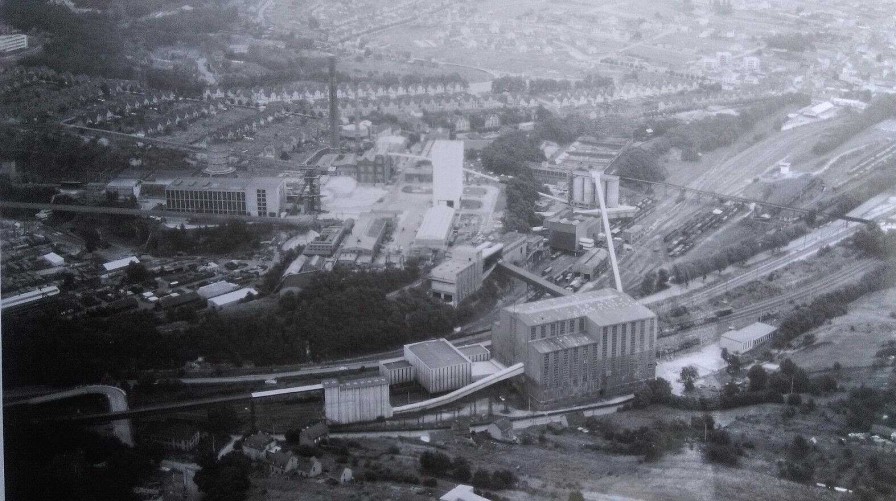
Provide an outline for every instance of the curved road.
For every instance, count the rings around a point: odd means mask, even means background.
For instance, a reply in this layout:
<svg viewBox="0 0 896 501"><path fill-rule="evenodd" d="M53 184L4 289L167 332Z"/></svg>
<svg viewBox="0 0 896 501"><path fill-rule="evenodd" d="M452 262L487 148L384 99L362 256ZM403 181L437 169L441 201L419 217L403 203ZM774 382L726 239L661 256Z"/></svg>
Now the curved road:
<svg viewBox="0 0 896 501"><path fill-rule="evenodd" d="M118 387L103 385L91 385L32 398L24 402L30 405L36 405L86 395L102 395L107 399L111 412L124 412L129 410L126 392ZM123 444L134 447L133 431L130 420L126 419L112 420L112 430L115 435Z"/></svg>

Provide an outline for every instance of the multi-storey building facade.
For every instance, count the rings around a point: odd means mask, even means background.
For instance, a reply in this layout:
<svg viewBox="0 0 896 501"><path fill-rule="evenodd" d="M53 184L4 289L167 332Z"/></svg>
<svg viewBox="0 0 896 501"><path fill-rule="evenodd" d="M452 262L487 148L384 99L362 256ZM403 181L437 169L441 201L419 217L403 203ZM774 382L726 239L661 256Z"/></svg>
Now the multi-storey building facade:
<svg viewBox="0 0 896 501"><path fill-rule="evenodd" d="M655 350L657 323L655 314L628 296L610 288L585 293L507 307L501 310L499 323L493 328L492 345L494 356L503 364L525 363L524 391L533 407L546 408L584 403L604 397L633 391L646 381L655 378Z"/></svg>
<svg viewBox="0 0 896 501"><path fill-rule="evenodd" d="M264 217L277 217L285 198L285 180L280 178L249 178L241 179L203 178L181 178L173 181L165 190L167 210L197 213L237 215L246 215Z"/></svg>

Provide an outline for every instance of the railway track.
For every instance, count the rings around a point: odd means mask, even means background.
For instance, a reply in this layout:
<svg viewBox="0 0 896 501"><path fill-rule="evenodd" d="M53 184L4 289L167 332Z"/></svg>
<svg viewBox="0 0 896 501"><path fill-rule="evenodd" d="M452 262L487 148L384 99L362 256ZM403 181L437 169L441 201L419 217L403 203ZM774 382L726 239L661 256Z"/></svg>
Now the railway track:
<svg viewBox="0 0 896 501"><path fill-rule="evenodd" d="M800 303L814 298L820 295L831 291L847 283L858 281L864 273L870 271L879 264L874 261L863 261L848 266L814 283L782 295L752 304L739 310L735 313L722 317L710 316L693 319L694 329L713 323L726 323L733 324L765 314L777 311L783 306L793 303ZM668 335L681 335L687 331L677 331Z"/></svg>

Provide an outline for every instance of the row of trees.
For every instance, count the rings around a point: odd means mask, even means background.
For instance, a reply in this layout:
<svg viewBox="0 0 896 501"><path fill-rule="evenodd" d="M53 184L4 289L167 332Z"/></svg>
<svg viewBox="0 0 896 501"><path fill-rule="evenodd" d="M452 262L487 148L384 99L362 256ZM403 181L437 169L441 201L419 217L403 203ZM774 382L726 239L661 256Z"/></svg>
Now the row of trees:
<svg viewBox="0 0 896 501"><path fill-rule="evenodd" d="M716 271L720 272L730 265L740 263L762 252L779 248L785 246L791 241L807 233L809 227L804 223L799 222L769 234L751 239L743 239L739 243L723 247L707 258L698 258L683 262L674 264L671 269L672 280L677 283L688 284L692 280ZM742 225L756 224L748 222L741 222ZM748 227L743 230L749 231Z"/></svg>
<svg viewBox="0 0 896 501"><path fill-rule="evenodd" d="M665 135L669 146L680 149L685 160L698 161L698 152L708 152L724 146L729 146L753 128L762 119L780 112L786 107L807 105L812 101L808 95L789 93L770 98L740 110L737 115L720 114L687 123L674 125L666 119L650 124L655 136Z"/></svg>
<svg viewBox="0 0 896 501"><path fill-rule="evenodd" d="M394 300L387 299L385 294L417 279L419 272L412 269L386 272L359 272L338 271L317 277L302 293L284 295L275 311L236 316L209 312L184 332L164 333L156 329L154 316L148 312L127 313L107 318L88 317L70 320L51 314L26 322L3 321L3 381L9 387L37 384L64 385L94 383L109 377L118 380L148 370L176 369L201 355L212 362L227 362L239 365L249 362L259 365L287 364L341 357L394 348L406 343L450 333L456 322L456 314L453 308L416 291L403 292Z"/></svg>
<svg viewBox="0 0 896 501"><path fill-rule="evenodd" d="M864 274L857 283L844 286L832 292L817 297L808 306L797 309L789 314L782 320L774 341L777 347L787 346L793 339L823 324L830 319L847 313L848 304L868 293L896 286L896 268L889 263Z"/></svg>

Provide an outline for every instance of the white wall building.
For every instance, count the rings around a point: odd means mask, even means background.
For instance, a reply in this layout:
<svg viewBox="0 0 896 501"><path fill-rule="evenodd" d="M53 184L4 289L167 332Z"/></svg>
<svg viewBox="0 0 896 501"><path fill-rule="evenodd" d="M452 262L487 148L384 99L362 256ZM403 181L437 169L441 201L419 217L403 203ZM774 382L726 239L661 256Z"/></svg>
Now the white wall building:
<svg viewBox="0 0 896 501"><path fill-rule="evenodd" d="M445 339L425 341L404 346L404 357L416 370L418 382L430 393L440 393L460 388L470 383L472 379L472 365L471 360Z"/></svg>
<svg viewBox="0 0 896 501"><path fill-rule="evenodd" d="M766 342L771 340L776 330L775 326L770 325L759 322L757 322L741 329L724 333L721 337L720 346L726 349L731 353L745 353L758 346Z"/></svg>
<svg viewBox="0 0 896 501"><path fill-rule="evenodd" d="M281 208L286 199L284 178L241 178L235 179L213 178L179 178L168 185L165 190L167 210L197 213L245 215L265 217L278 217Z"/></svg>
<svg viewBox="0 0 896 501"><path fill-rule="evenodd" d="M433 206L445 205L455 209L460 209L460 202L463 191L463 177L464 145L463 141L435 140L430 155L433 166Z"/></svg>
<svg viewBox="0 0 896 501"><path fill-rule="evenodd" d="M384 377L370 377L342 382L335 379L325 380L321 383L324 389L325 413L327 419L337 423L348 423L372 421L380 417L388 418L392 417L392 408L389 398L389 381Z"/></svg>

